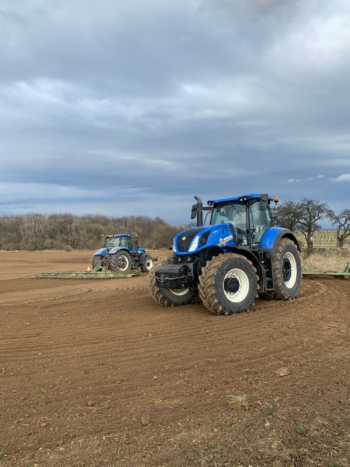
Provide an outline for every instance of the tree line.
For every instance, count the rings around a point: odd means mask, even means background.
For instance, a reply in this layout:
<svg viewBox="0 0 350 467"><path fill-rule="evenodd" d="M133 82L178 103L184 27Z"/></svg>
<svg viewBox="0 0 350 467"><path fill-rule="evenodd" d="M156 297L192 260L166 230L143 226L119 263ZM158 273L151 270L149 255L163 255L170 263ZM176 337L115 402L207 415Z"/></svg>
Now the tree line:
<svg viewBox="0 0 350 467"><path fill-rule="evenodd" d="M140 246L150 249L156 249L169 248L172 244L174 236L179 232L194 224L183 224L176 226L172 226L159 217L153 219L145 216L127 216L116 218L111 218L100 215L94 215L76 216L70 213L45 215L36 213L29 213L24 215L8 216L0 216L0 250L71 250L94 250L104 245L103 234L129 233L133 236L138 236ZM313 234L322 228L320 222L327 219L332 223L335 228L339 247L344 247L344 242L350 235L350 209L345 209L336 215L324 202L305 198L300 201L286 200L278 204L277 209L272 209L275 225L287 228L294 232L300 231L306 240L308 255L313 251Z"/></svg>
<svg viewBox="0 0 350 467"><path fill-rule="evenodd" d="M190 224L172 226L159 217L153 219L145 216L132 216L116 218L110 218L100 215L94 215L76 216L70 213L45 215L36 213L29 213L24 215L6 216L0 217L0 250L27 250L31 251L40 250L94 250L104 245L103 234L127 233L138 237L139 246L150 249L157 249L168 248L172 245L174 236L180 231L188 228Z"/></svg>

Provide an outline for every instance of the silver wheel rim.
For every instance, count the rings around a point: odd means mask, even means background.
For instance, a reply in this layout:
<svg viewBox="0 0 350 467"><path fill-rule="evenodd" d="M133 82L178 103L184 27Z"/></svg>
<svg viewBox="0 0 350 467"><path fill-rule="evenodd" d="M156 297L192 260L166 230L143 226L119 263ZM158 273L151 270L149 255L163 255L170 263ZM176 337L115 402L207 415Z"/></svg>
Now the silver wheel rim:
<svg viewBox="0 0 350 467"><path fill-rule="evenodd" d="M247 296L249 292L249 280L247 274L243 270L235 268L231 270L225 275L223 283L224 285L225 280L232 279L236 279L239 284L239 289L235 292L231 292L227 290L223 287L224 294L229 301L233 303L239 303L243 301Z"/></svg>
<svg viewBox="0 0 350 467"><path fill-rule="evenodd" d="M154 264L153 261L154 260L148 259L145 263L145 265L148 271L152 268Z"/></svg>
<svg viewBox="0 0 350 467"><path fill-rule="evenodd" d="M128 258L124 255L120 255L117 261L117 266L119 270L124 271L128 270L129 263Z"/></svg>
<svg viewBox="0 0 350 467"><path fill-rule="evenodd" d="M283 257L283 261L285 259L289 261L291 270L291 274L289 280L285 281L284 282L284 283L287 288L291 288L295 285L297 277L297 264L294 256L291 252L287 252Z"/></svg>
<svg viewBox="0 0 350 467"><path fill-rule="evenodd" d="M187 289L169 289L171 293L177 296L181 296L185 295L189 292L189 288L185 288Z"/></svg>

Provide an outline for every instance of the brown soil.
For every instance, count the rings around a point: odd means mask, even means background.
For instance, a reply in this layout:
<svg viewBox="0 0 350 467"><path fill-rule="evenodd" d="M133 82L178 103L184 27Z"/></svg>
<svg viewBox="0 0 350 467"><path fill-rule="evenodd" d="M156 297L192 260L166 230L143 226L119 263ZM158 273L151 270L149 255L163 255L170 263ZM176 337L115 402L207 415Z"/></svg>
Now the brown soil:
<svg viewBox="0 0 350 467"><path fill-rule="evenodd" d="M1 345L0 352L0 466L34 467L123 466L301 467L305 466L346 467L350 465L350 281L332 278L304 278L300 296L296 301L281 302L258 299L251 312L229 317L212 315L200 303L178 308L161 308L149 295L146 274L126 279L106 280L82 280L32 279L32 275L46 271L85 270L91 259L91 252L57 252L23 253L0 252L1 263L0 282Z"/></svg>

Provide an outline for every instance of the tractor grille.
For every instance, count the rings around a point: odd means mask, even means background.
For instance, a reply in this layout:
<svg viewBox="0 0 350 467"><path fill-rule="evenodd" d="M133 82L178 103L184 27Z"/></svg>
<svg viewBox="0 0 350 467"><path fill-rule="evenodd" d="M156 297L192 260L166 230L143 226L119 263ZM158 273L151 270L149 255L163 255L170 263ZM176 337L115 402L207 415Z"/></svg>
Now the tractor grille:
<svg viewBox="0 0 350 467"><path fill-rule="evenodd" d="M188 249L194 237L200 232L204 230L203 227L199 227L201 228L196 228L186 231L180 234L177 238L177 243L176 247L179 252L186 252Z"/></svg>

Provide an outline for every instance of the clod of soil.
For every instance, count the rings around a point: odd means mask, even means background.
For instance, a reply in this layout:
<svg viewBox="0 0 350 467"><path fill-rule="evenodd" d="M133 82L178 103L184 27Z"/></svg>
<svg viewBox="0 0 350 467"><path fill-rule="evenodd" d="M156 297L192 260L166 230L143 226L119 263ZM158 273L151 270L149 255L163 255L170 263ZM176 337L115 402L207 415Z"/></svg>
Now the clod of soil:
<svg viewBox="0 0 350 467"><path fill-rule="evenodd" d="M141 416L141 424L144 426L148 426L150 422L149 415L147 414L145 414Z"/></svg>
<svg viewBox="0 0 350 467"><path fill-rule="evenodd" d="M282 376L286 376L290 373L289 372L288 368L284 367L282 367L277 370L276 369L276 374L279 376L284 377Z"/></svg>

